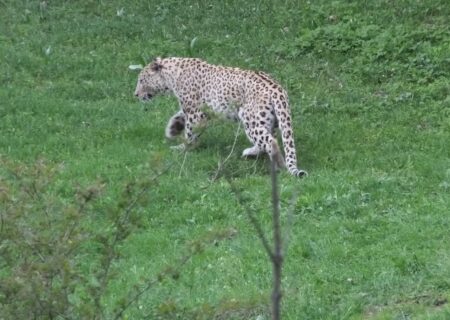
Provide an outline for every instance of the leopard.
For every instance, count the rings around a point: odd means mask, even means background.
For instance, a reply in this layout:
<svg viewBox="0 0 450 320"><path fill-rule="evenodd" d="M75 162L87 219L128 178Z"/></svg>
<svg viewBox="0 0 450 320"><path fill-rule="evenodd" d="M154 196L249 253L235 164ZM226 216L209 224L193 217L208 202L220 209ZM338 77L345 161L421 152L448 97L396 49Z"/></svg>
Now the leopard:
<svg viewBox="0 0 450 320"><path fill-rule="evenodd" d="M169 139L173 139L184 132L185 145L191 145L197 141L198 135L195 129L205 124L208 119L208 112L223 114L228 118L241 121L246 135L252 146L243 150L242 157L256 157L262 154L268 154L271 160L276 164L277 168L286 168L291 175L298 177L308 176L307 171L297 168L297 159L294 138L293 124L287 91L267 73L263 72L212 64L198 58L174 57L161 58L157 57L142 69L139 74L134 94L140 101L148 101L159 95L173 95L177 98L180 109L169 120L165 130L165 136ZM276 129L280 130L285 159L282 154L276 138ZM209 108L207 113L205 107Z"/></svg>

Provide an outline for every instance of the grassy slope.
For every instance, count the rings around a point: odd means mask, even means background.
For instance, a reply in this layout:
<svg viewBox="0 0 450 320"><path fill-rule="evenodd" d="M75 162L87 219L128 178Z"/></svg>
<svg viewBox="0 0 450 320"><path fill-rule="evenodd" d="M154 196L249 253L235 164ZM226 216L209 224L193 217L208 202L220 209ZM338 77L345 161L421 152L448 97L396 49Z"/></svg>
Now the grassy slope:
<svg viewBox="0 0 450 320"><path fill-rule="evenodd" d="M177 108L174 99L162 98L144 106L137 103L132 96L137 74L126 69L129 64L146 63L152 56L199 56L211 62L263 70L272 73L289 91L296 125L295 129L300 161L311 177L300 181L281 174L283 203L286 208L293 193L301 192L289 224L289 250L284 271L284 318L331 319L352 318L389 319L408 315L415 318L445 319L450 316L448 307L434 306L449 297L450 258L448 249L450 164L449 159L449 29L447 20L450 13L446 1L360 1L351 5L344 1L295 2L283 1L277 6L266 0L256 4L236 0L205 5L200 2L87 1L55 1L43 8L38 1L0 1L0 64L0 152L5 158L28 163L40 156L65 165L54 189L64 197L78 184L87 185L99 179L108 185L104 202L114 198L126 182L151 174L150 168L157 158L173 165L169 173L162 177L158 188L151 192L147 205L141 208L146 228L130 237L123 249L123 259L117 267L123 279L112 284L105 303L112 306L132 283L176 260L189 240L203 237L210 230L233 228L239 232L235 238L194 258L177 282L166 282L141 299L142 310L131 310L131 316L172 312L171 305L182 319L207 312L244 318L264 312L262 307L270 287L270 266L249 223L223 179L209 183L219 161L230 153L236 125L215 121L196 150L184 156L170 151L162 133L166 121ZM261 220L269 229L269 191L266 161L241 161L238 156L247 143L242 134L227 165L237 185L261 213ZM101 221L103 208L96 218Z"/></svg>

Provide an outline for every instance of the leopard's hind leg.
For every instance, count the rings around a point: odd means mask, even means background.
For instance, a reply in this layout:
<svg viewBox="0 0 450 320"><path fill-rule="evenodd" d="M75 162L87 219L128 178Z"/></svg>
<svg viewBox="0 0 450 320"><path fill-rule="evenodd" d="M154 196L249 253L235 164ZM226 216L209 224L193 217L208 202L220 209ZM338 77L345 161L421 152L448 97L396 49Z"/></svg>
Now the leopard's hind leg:
<svg viewBox="0 0 450 320"><path fill-rule="evenodd" d="M248 138L253 144L253 146L244 150L243 157L254 156L258 155L262 153L267 153L272 161L274 161L278 168L285 168L285 162L276 140L271 132L270 127L267 123L261 124L261 120L256 115L251 112L244 111L245 109L240 112L239 116L244 124L245 131Z"/></svg>

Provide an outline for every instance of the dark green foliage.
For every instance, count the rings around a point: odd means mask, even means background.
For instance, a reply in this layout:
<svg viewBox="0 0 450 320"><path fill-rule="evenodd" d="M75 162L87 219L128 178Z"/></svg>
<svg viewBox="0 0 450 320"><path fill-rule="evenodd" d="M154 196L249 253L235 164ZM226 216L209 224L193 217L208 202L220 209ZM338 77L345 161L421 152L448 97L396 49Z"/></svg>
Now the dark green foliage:
<svg viewBox="0 0 450 320"><path fill-rule="evenodd" d="M138 225L136 218L131 214L136 196L136 192L127 190L124 196L129 204L126 210L119 207L108 212L113 214L101 230L97 230L90 225L95 205L101 196L104 185L99 183L74 191L73 199L61 199L58 191L54 189L54 180L60 168L40 160L31 166L13 164L2 159L1 165L2 169L1 190L1 208L0 252L1 258L0 277L0 305L4 319L51 319L60 317L73 319L80 318L98 318L102 316L102 306L100 300L111 277L109 271L118 256L117 248ZM87 274L82 270L87 267L94 273ZM90 261L87 266L85 260Z"/></svg>
<svg viewBox="0 0 450 320"><path fill-rule="evenodd" d="M117 319L146 292L159 283L168 279L177 280L184 265L194 256L202 252L209 243L218 244L220 240L231 238L236 234L235 230L217 230L206 235L204 239L192 240L187 254L181 258L178 264L168 267L156 275L149 273L135 288L130 287L113 310L106 309L102 301L109 284L119 276L116 264L120 256L120 248L132 232L138 231L141 221L135 213L151 188L156 184L156 177L143 183L131 183L126 186L121 198L115 207L109 207L102 228L93 227L94 217L100 213L98 205L102 198L104 184L100 183L76 190L73 198L62 199L55 188L55 176L59 174L60 168L41 160L30 166L13 164L5 160L1 160L0 198L2 211L0 217L0 307L2 319L108 319L113 318ZM168 308L162 308L164 314Z"/></svg>

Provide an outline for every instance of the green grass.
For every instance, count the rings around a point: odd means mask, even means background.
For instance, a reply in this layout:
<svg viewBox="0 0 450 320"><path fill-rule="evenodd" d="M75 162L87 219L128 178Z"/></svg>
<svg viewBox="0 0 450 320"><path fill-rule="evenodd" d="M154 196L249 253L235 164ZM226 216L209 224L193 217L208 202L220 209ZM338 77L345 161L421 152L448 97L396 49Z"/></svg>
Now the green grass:
<svg viewBox="0 0 450 320"><path fill-rule="evenodd" d="M232 147L236 125L215 120L202 136L199 147L185 155L172 151L162 132L168 119L178 108L174 98L161 98L143 106L132 97L137 74L127 69L130 64L146 64L155 56L198 56L212 63L263 70L277 78L288 89L294 118L297 152L301 165L311 176L300 181L283 172L280 176L284 226L289 239L283 274L283 319L449 319L450 290L450 212L450 35L448 2L443 0L367 1L226 1L222 2L180 1L49 1L47 6L38 1L5 1L0 2L0 157L27 167L43 158L61 168L48 191L62 202L69 202L75 190L100 181L106 186L88 221L96 228L104 228L107 213L128 183L151 177L154 166L172 166L136 209L143 226L127 237L120 248L120 257L113 266L115 276L102 302L110 313L132 286L177 262L192 242L223 230L235 229L238 233L194 256L182 269L178 280L165 280L146 293L125 315L130 319L257 319L269 319L268 304L271 285L271 267L259 240L224 178L211 182L219 160L226 158ZM225 167L250 206L256 210L266 231L270 231L270 191L267 159L244 161L239 154L249 145L242 133ZM293 193L300 195L291 214L287 213ZM0 183L15 179L0 168ZM90 274L89 260L83 261L86 276Z"/></svg>

